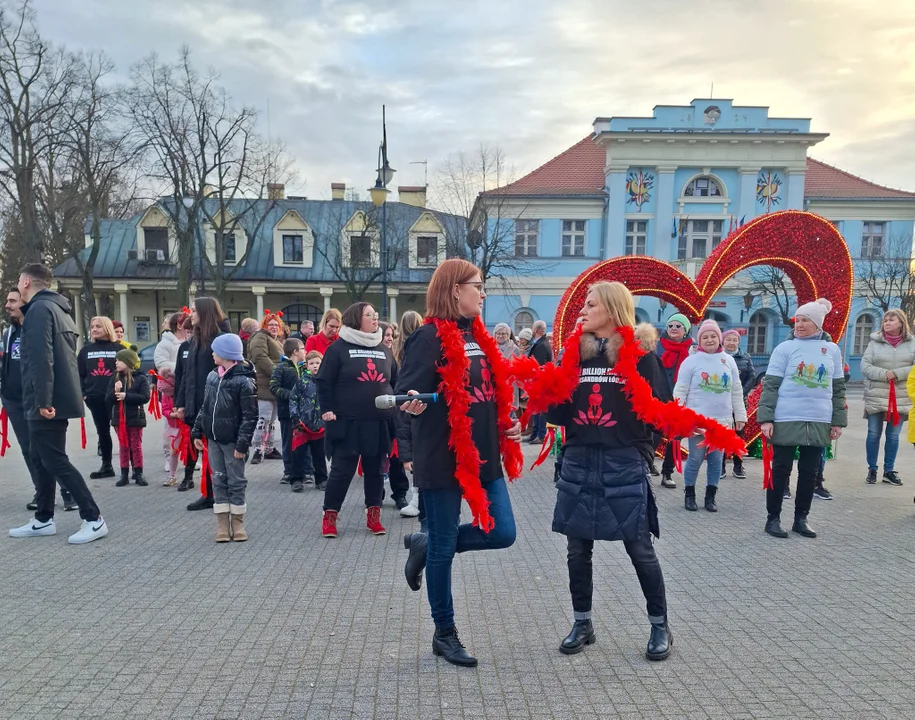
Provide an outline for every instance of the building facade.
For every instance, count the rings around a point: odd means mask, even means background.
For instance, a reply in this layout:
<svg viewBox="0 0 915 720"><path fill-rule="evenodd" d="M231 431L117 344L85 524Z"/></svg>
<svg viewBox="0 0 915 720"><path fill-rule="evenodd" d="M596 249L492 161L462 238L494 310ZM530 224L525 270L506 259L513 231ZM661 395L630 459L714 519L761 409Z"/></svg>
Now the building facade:
<svg viewBox="0 0 915 720"><path fill-rule="evenodd" d="M733 230L756 216L785 209L807 209L833 222L848 244L859 280L844 347L854 377L858 375L858 363L871 331L879 325L879 301L862 280L890 255L899 255L906 270L910 267L915 216L915 194L883 187L811 158L807 153L828 135L811 132L809 119L769 117L768 108L735 106L729 99L694 100L689 106L656 106L651 117L596 118L592 134L518 181L480 195L470 221L471 233L500 221L492 217L514 218L515 252L526 271L487 284L486 324L510 320L518 330L541 318L551 326L561 294L584 269L602 260L625 255L647 255L673 264L694 279L708 254ZM748 272L735 276L714 299L707 313L723 326L741 331L744 347L764 366L773 347L789 333L775 293L767 292L763 275ZM638 319L659 324L676 309L647 296L636 298Z"/></svg>

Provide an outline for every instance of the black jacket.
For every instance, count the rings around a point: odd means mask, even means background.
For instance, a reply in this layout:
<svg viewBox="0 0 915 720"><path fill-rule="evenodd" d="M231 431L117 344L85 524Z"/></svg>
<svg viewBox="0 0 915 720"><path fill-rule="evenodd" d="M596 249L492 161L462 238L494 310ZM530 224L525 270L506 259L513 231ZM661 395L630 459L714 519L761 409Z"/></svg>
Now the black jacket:
<svg viewBox="0 0 915 720"><path fill-rule="evenodd" d="M207 343L200 345L193 339L184 342L178 349L178 363L176 367L176 381L175 408L184 408L184 422L193 427L195 419L203 404L205 389L209 373L216 369L212 354L211 344Z"/></svg>
<svg viewBox="0 0 915 720"><path fill-rule="evenodd" d="M137 370L132 372L131 386L123 389L125 393L124 408L126 427L146 427L147 423L145 406L149 402L151 395L151 388L147 377L141 371ZM110 379L106 399L112 407L111 416L111 424L114 428L120 425L120 410L121 402L116 401L114 395L114 385L120 378L116 372Z"/></svg>
<svg viewBox="0 0 915 720"><path fill-rule="evenodd" d="M221 379L216 370L210 372L206 379L205 396L193 426L192 436L196 438L205 437L220 444L234 444L236 452L244 453L248 452L258 418L258 407L255 384L255 371L252 363L244 362L232 366Z"/></svg>
<svg viewBox="0 0 915 720"><path fill-rule="evenodd" d="M21 353L20 349L22 328L18 323L12 322L3 335L2 348L2 362L0 362L0 397L6 400L22 403L22 374Z"/></svg>
<svg viewBox="0 0 915 720"><path fill-rule="evenodd" d="M739 372L739 376L743 389L744 398L754 389L756 382L756 373L750 355L739 350L732 356L737 366Z"/></svg>
<svg viewBox="0 0 915 720"><path fill-rule="evenodd" d="M545 334L534 342L529 352L530 357L536 360L540 366L553 361L553 353L549 341Z"/></svg>
<svg viewBox="0 0 915 720"><path fill-rule="evenodd" d="M80 351L77 358L78 368L83 396L88 400L92 400L106 398L115 372L116 353L125 347L119 342L104 341L87 343Z"/></svg>
<svg viewBox="0 0 915 720"><path fill-rule="evenodd" d="M270 379L269 389L277 401L277 413L279 421L290 421L290 402L293 390L299 377L299 373L292 360L284 356L282 360L274 369Z"/></svg>
<svg viewBox="0 0 915 720"><path fill-rule="evenodd" d="M21 308L25 318L21 338L21 354L23 389L23 403L27 418L31 420L42 420L39 409L53 407L57 413L55 419L71 419L84 417L84 407L79 379L76 350L78 334L70 314L70 303L60 294L47 290L41 290Z"/></svg>

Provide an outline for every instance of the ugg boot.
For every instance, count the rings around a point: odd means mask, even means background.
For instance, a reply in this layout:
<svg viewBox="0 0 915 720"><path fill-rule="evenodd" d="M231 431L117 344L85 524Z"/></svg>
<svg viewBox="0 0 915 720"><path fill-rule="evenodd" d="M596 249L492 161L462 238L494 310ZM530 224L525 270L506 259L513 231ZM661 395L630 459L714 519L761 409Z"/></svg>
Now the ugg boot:
<svg viewBox="0 0 915 720"><path fill-rule="evenodd" d="M691 511L697 511L698 509L695 498L695 486L686 486L685 489L684 501L686 510Z"/></svg>
<svg viewBox="0 0 915 720"><path fill-rule="evenodd" d="M121 487L129 485L130 480L129 473L129 468L121 468L121 476L119 480L115 484L116 487Z"/></svg>
<svg viewBox="0 0 915 720"><path fill-rule="evenodd" d="M412 496L410 502L404 507L400 509L400 515L403 517L417 517L419 514L419 490L415 488L412 491Z"/></svg>
<svg viewBox="0 0 915 720"><path fill-rule="evenodd" d="M233 542L243 542L249 540L244 525L244 514L231 513L230 517L231 521L231 526L230 530Z"/></svg>
<svg viewBox="0 0 915 720"><path fill-rule="evenodd" d="M704 504L705 509L710 512L717 512L716 497L718 487L708 486L706 488Z"/></svg>
<svg viewBox="0 0 915 720"><path fill-rule="evenodd" d="M337 522L338 512L331 510L325 510L323 514L322 529L322 535L326 538L337 538Z"/></svg>
<svg viewBox="0 0 915 720"><path fill-rule="evenodd" d="M375 535L382 535L386 534L386 530L382 525L380 521L381 507L369 507L366 511L367 520L366 521L366 527Z"/></svg>
<svg viewBox="0 0 915 720"><path fill-rule="evenodd" d="M148 486L148 483L144 477L143 472L143 467L134 468L133 478L137 486Z"/></svg>
<svg viewBox="0 0 915 720"><path fill-rule="evenodd" d="M215 542L220 543L224 543L228 542L232 539L231 534L229 511L225 510L225 511L216 512L217 526Z"/></svg>

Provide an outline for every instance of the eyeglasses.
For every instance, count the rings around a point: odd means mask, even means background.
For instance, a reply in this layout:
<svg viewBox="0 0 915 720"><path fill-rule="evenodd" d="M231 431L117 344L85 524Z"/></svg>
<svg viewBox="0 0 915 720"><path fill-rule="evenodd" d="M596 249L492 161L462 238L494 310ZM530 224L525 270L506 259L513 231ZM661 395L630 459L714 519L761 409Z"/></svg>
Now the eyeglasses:
<svg viewBox="0 0 915 720"><path fill-rule="evenodd" d="M482 295L485 292L484 283L480 282L462 282L457 285L467 285L475 287Z"/></svg>
<svg viewBox="0 0 915 720"><path fill-rule="evenodd" d="M379 314L376 312L366 312L363 317L371 319L376 320L379 318Z"/></svg>

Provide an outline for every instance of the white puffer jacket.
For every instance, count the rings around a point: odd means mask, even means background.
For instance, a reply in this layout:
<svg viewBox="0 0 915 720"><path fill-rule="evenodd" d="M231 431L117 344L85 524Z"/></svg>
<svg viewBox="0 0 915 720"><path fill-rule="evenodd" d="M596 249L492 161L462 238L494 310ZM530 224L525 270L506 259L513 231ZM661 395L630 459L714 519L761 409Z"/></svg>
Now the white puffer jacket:
<svg viewBox="0 0 915 720"><path fill-rule="evenodd" d="M178 355L178 350L182 342L171 331L165 331L154 352L154 361L157 371L164 381L158 389L165 394L172 395L174 391L174 378Z"/></svg>
<svg viewBox="0 0 915 720"><path fill-rule="evenodd" d="M895 384L898 412L905 417L913 407L906 388L907 379L915 364L915 338L910 334L895 348L885 340L882 331L871 334L871 339L861 360L861 371L864 378L864 397L866 414L884 413L888 408L889 386L886 376L886 371L891 370L895 377Z"/></svg>

